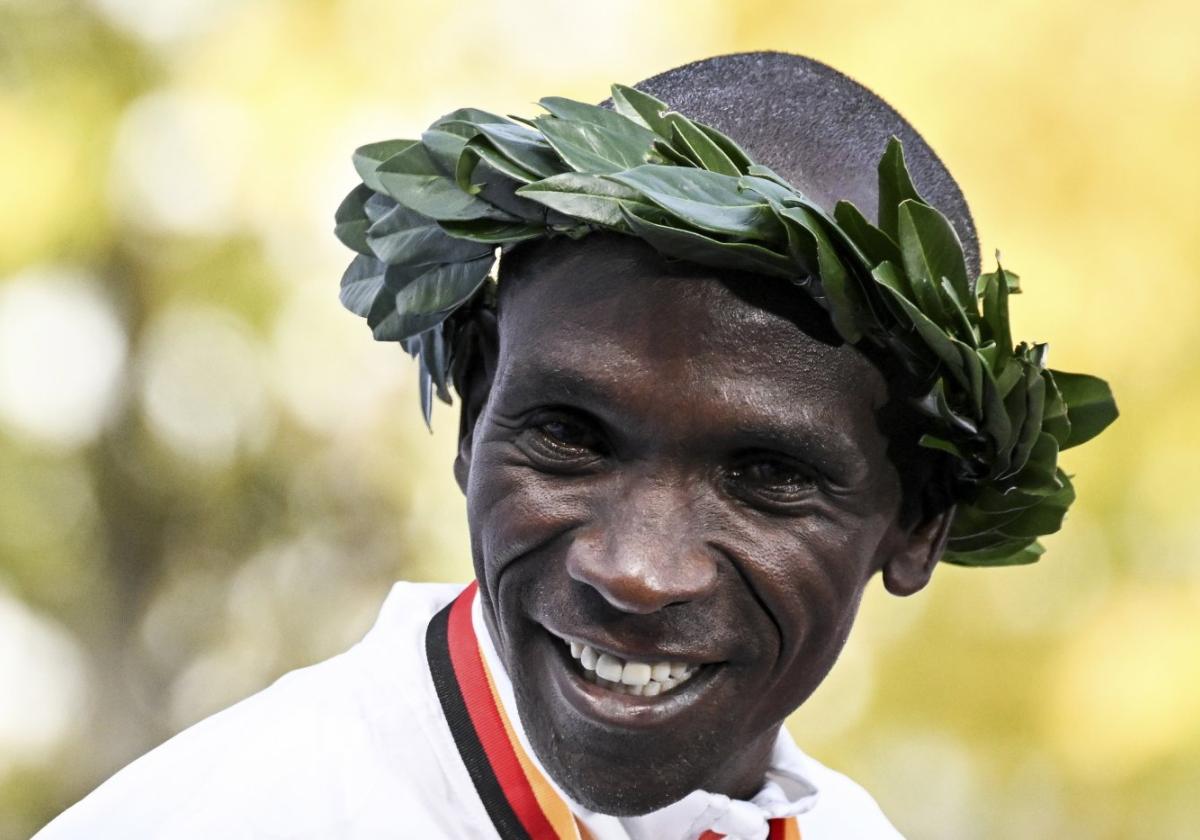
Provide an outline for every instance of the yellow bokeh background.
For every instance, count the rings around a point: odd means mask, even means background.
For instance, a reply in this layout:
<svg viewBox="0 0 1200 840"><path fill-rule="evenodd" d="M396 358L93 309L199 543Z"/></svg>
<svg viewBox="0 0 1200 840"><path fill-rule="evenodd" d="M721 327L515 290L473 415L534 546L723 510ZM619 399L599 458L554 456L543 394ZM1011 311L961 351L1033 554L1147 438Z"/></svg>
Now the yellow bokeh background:
<svg viewBox="0 0 1200 840"><path fill-rule="evenodd" d="M1200 235L1199 11L1185 2L768 2L761 0L404 3L393 0L0 0L0 838L24 838L137 754L294 668L339 652L365 633L392 579L467 579L463 503L450 476L455 412L438 409L431 438L417 416L414 369L395 347L379 345L337 304L336 283L349 257L331 235L332 210L355 181L348 153L364 141L410 135L455 106L529 115L543 94L599 101L612 81L631 83L678 64L719 53L768 48L803 53L832 64L882 94L920 130L960 180L988 253L999 247L1026 291L1012 302L1016 335L1051 342L1054 367L1098 372L1112 382L1123 416L1107 434L1065 458L1081 499L1037 566L998 570L941 569L925 593L900 600L873 586L841 663L789 725L806 750L864 783L907 837L932 838L1195 838L1200 815L1200 526L1193 483L1200 472L1200 288L1193 266Z"/></svg>

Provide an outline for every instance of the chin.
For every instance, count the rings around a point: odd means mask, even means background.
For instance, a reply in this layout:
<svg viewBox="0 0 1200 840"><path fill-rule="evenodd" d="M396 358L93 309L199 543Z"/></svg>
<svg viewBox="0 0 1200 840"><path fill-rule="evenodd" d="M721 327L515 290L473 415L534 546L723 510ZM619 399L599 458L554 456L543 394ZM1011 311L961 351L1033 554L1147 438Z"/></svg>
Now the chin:
<svg viewBox="0 0 1200 840"><path fill-rule="evenodd" d="M684 797L696 787L692 786L669 787L658 784L647 784L644 779L638 784L633 784L633 779L629 779L614 789L583 783L583 787L565 789L574 800L591 811L617 817L641 816L664 807Z"/></svg>
<svg viewBox="0 0 1200 840"><path fill-rule="evenodd" d="M552 779L572 799L593 811L614 816L640 815L662 808L698 789L745 799L759 789L780 719L761 708L762 693L747 686L747 670L718 657L695 657L681 664L682 678L672 678L655 694L632 694L588 668L561 631L553 632L534 622L515 623L507 662L521 722L535 754ZM612 658L624 651L612 650Z"/></svg>
<svg viewBox="0 0 1200 840"><path fill-rule="evenodd" d="M530 739L538 758L549 775L572 799L592 811L618 817L643 815L666 806L684 797L696 789L708 787L705 770L691 766L680 752L655 761L629 760L624 756L587 754L588 747L555 734L545 738L547 730L543 729L536 735L530 730ZM637 745L630 744L628 750L620 750L626 754L638 755Z"/></svg>
<svg viewBox="0 0 1200 840"><path fill-rule="evenodd" d="M573 710L557 704L555 714L547 711L548 698L523 686L515 686L518 708L533 750L550 777L570 798L592 811L613 816L639 816L667 806L697 789L716 790L721 765L697 761L697 757L730 756L732 747L717 732L693 731L681 738L683 728L623 730L580 718Z"/></svg>

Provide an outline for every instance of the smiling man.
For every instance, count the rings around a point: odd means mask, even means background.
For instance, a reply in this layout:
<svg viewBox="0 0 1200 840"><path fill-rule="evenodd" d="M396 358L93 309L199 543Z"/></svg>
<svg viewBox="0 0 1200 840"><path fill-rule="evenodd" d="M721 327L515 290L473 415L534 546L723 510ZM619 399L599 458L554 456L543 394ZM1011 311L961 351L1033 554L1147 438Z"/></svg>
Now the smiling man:
<svg viewBox="0 0 1200 840"><path fill-rule="evenodd" d="M468 418L457 471L467 495L484 623L514 688L517 709L536 757L573 800L602 813L633 816L664 807L697 789L752 802L774 764L793 751L779 725L814 690L835 662L869 578L881 569L893 591L912 592L925 582L946 539L949 510L943 509L908 526L901 519L902 485L879 420L890 399L884 376L864 355L837 338L813 303L782 284L686 264L671 266L638 240L598 234L581 243L555 241L519 261L501 293L498 348L485 351L486 381L468 384ZM784 809L763 807L755 830L765 832L767 817L810 805L815 784L803 770L790 778L801 794ZM684 836L699 813L720 814L727 802L700 800L676 816L674 836ZM875 837L886 823L855 793L853 825ZM800 768L806 761L795 752L788 766ZM839 809L837 788L825 808Z"/></svg>
<svg viewBox="0 0 1200 840"><path fill-rule="evenodd" d="M424 412L453 385L462 401L455 475L466 496L476 581L469 586L397 584L371 634L347 654L299 673L185 732L116 776L46 830L43 837L652 838L882 838L899 836L863 789L801 753L781 724L828 675L851 629L864 589L876 575L898 596L920 591L941 559L975 566L1030 562L1041 552L1036 537L1057 530L1074 495L1057 453L1098 433L1116 416L1110 393L1100 379L1046 369L1044 345L1012 344L1006 307L1017 278L1001 269L977 277L978 249L966 203L943 165L906 122L870 92L821 64L784 54L748 54L701 61L630 88L615 86L608 108L546 98L547 115L522 122L467 108L441 118L418 140L377 142L355 153L362 181L338 211L338 236L359 253L342 281L342 302L367 319L377 339L400 341L419 360Z"/></svg>

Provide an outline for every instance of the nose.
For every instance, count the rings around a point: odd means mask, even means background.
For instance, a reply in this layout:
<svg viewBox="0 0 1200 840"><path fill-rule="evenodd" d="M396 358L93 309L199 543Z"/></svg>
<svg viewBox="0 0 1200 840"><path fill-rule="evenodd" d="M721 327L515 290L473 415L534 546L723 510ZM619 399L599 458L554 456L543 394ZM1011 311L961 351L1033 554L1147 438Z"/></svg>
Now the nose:
<svg viewBox="0 0 1200 840"><path fill-rule="evenodd" d="M650 477L626 485L602 515L598 514L591 527L577 533L567 554L567 570L570 577L595 589L609 604L626 613L649 614L670 605L703 599L714 591L718 578L717 557L703 539L701 504L680 484Z"/></svg>

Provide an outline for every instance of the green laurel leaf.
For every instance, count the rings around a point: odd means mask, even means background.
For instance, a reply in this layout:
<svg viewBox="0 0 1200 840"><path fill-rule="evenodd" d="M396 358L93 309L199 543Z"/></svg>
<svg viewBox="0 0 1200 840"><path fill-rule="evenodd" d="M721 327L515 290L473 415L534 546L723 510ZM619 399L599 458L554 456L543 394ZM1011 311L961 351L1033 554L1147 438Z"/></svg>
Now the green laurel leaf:
<svg viewBox="0 0 1200 840"><path fill-rule="evenodd" d="M1054 533L1060 530L1067 511L1076 498L1075 490L1065 474L1059 471L1059 481L1062 486L1054 492L1040 499L1038 504L1030 507L997 527L997 532L1004 537L1016 539L1032 539Z"/></svg>
<svg viewBox="0 0 1200 840"><path fill-rule="evenodd" d="M930 263L931 258L936 261L936 257L926 252L921 236L917 229L918 223L914 214L916 208L925 207L910 200L901 203L898 212L898 241L900 245L905 273L908 277L921 310L941 327L948 328L953 322L949 308L954 305L946 301L939 282L940 276L933 273L934 268Z"/></svg>
<svg viewBox="0 0 1200 840"><path fill-rule="evenodd" d="M437 222L402 205L397 205L391 212L372 225L366 235L370 249L378 259L388 264L416 266L478 259L491 253L489 247L448 235Z"/></svg>
<svg viewBox="0 0 1200 840"><path fill-rule="evenodd" d="M640 166L650 159L653 148L653 134L627 120L622 122L628 129L621 131L600 125L562 120L551 116L535 118L534 124L562 159L575 171L596 174L614 173Z"/></svg>
<svg viewBox="0 0 1200 840"><path fill-rule="evenodd" d="M1087 374L1071 373L1054 370L1052 375L1065 403L1070 426L1069 434L1062 448L1071 448L1092 439L1110 425L1118 417L1118 410L1109 386L1104 380Z"/></svg>
<svg viewBox="0 0 1200 840"><path fill-rule="evenodd" d="M737 178L703 170L682 168L663 165L647 164L630 170L607 175L609 179L638 191L650 202L664 209L686 222L708 232L734 236L744 240L768 240L781 233L781 227L768 205L759 196L739 189Z"/></svg>
<svg viewBox="0 0 1200 840"><path fill-rule="evenodd" d="M420 359L423 367L428 372L431 384L435 386L437 398L450 405L451 399L448 389L449 361L449 352L444 331L440 325L420 333L418 338Z"/></svg>
<svg viewBox="0 0 1200 840"><path fill-rule="evenodd" d="M852 203L840 200L835 206L835 219L848 236L868 260L872 268L884 262L889 262L896 266L902 265L902 256L898 245L881 230L870 223Z"/></svg>
<svg viewBox="0 0 1200 840"><path fill-rule="evenodd" d="M788 232L789 243L797 244L799 250L805 251L803 262L810 273L818 277L834 325L838 332L847 342L855 343L863 337L862 327L858 314L867 308L849 274L838 258L835 248L826 231L822 218L805 205L776 209L778 217L784 219ZM812 272L814 258L816 271Z"/></svg>
<svg viewBox="0 0 1200 840"><path fill-rule="evenodd" d="M539 132L528 127L509 123L492 124L487 123L477 125L480 132L490 143L495 152L527 171L535 174L540 178L546 178L568 170L566 166Z"/></svg>
<svg viewBox="0 0 1200 840"><path fill-rule="evenodd" d="M671 126L663 115L669 108L666 104L652 96L636 89L615 83L611 88L611 92L614 108L618 113L652 131L664 140L671 140Z"/></svg>
<svg viewBox="0 0 1200 840"><path fill-rule="evenodd" d="M547 235L544 225L520 223L511 223L484 219L485 220L447 221L437 223L449 236L470 241L492 245L509 245Z"/></svg>
<svg viewBox="0 0 1200 840"><path fill-rule="evenodd" d="M388 266L371 256L358 255L351 263L341 278L339 296L342 303L347 309L355 314L365 318L384 286L384 277Z"/></svg>
<svg viewBox="0 0 1200 840"><path fill-rule="evenodd" d="M379 166L384 162L414 145L418 145L416 140L391 140L364 145L356 149L352 157L354 168L365 185L377 193L384 193L385 189L375 174Z"/></svg>
<svg viewBox="0 0 1200 840"><path fill-rule="evenodd" d="M392 197L379 193L374 193L363 203L363 209L367 217L371 223L375 223L385 216L398 205Z"/></svg>
<svg viewBox="0 0 1200 840"><path fill-rule="evenodd" d="M1044 427L1045 383L1041 375L1041 369L1036 365L1028 364L1022 386L1016 389L1025 393L1025 415L1008 456L1008 469L999 473L999 478L1004 479L1016 474L1026 466L1034 446Z"/></svg>
<svg viewBox="0 0 1200 840"><path fill-rule="evenodd" d="M492 219L517 222L517 218L472 195L462 192L453 179L441 173L423 145L414 144L389 158L376 168L374 174L386 193L399 203L429 218L441 221L480 219Z"/></svg>
<svg viewBox="0 0 1200 840"><path fill-rule="evenodd" d="M726 243L696 231L663 224L637 214L636 205L629 204L619 207L629 229L664 255L672 258L697 262L721 268L752 272L791 279L797 279L795 264L785 256L751 243Z"/></svg>
<svg viewBox="0 0 1200 840"><path fill-rule="evenodd" d="M413 337L443 322L448 311L470 299L485 281L493 260L489 257L472 261L420 267L408 267L405 271L393 266L389 271L385 292L393 292L390 304L386 300L371 311L375 322L371 324L377 340L402 341Z"/></svg>
<svg viewBox="0 0 1200 840"><path fill-rule="evenodd" d="M889 139L878 167L879 190L878 211L877 216L879 228L894 241L899 242L899 209L902 201L913 200L924 203L912 182L905 162L901 142L894 136Z"/></svg>
<svg viewBox="0 0 1200 840"><path fill-rule="evenodd" d="M476 189L470 180L479 161L485 161L497 171L519 183L526 184L539 180L542 176L516 163L510 158L500 153L486 136L481 134L474 137L466 143L456 165L455 180L461 190L474 194Z"/></svg>
<svg viewBox="0 0 1200 840"><path fill-rule="evenodd" d="M1054 436L1061 450L1067 448L1067 444L1070 434L1070 422L1068 418L1066 403L1062 396L1052 372L1047 369L1043 368L1040 374L1045 386L1045 404L1043 420L1043 429Z"/></svg>
<svg viewBox="0 0 1200 840"><path fill-rule="evenodd" d="M899 243L906 271L911 275L920 274L936 284L944 277L949 281L960 307L975 299L975 293L969 283L961 244L951 224L943 215L929 206L909 199L899 205L898 227Z"/></svg>
<svg viewBox="0 0 1200 840"><path fill-rule="evenodd" d="M367 255L373 254L366 241L366 232L372 223L365 210L366 201L375 193L366 185L360 184L351 191L342 202L335 213L335 234L342 243L360 254Z"/></svg>
<svg viewBox="0 0 1200 840"><path fill-rule="evenodd" d="M518 190L517 194L578 220L610 229L625 232L629 231L622 211L622 205L639 205L646 208L653 206L644 201L640 192L615 181L598 176L570 172L532 183Z"/></svg>
<svg viewBox="0 0 1200 840"><path fill-rule="evenodd" d="M688 119L677 112L671 111L666 114L665 118L671 126L671 146L685 156L697 167L722 174L737 177L744 172L713 139Z"/></svg>
<svg viewBox="0 0 1200 840"><path fill-rule="evenodd" d="M734 165L738 172L751 174L750 169L755 165L747 153L731 138L714 128L700 123L692 123L712 141Z"/></svg>
<svg viewBox="0 0 1200 840"><path fill-rule="evenodd" d="M546 97L537 102L554 117L563 120L602 128L611 133L626 139L633 146L649 149L658 137L655 133L639 122L631 120L619 113L602 107L560 97Z"/></svg>
<svg viewBox="0 0 1200 840"><path fill-rule="evenodd" d="M421 134L421 143L429 157L433 162L439 174L451 177L455 175L460 155L469 138L461 133L439 129L429 129Z"/></svg>
<svg viewBox="0 0 1200 840"><path fill-rule="evenodd" d="M480 160L471 175L478 198L514 218L525 223L545 226L550 223L548 210L544 205L531 201L519 193L522 183L509 177L486 161Z"/></svg>
<svg viewBox="0 0 1200 840"><path fill-rule="evenodd" d="M988 548L964 551L956 549L952 543L943 558L944 562L965 566L988 567L1023 565L1036 562L1044 553L1044 549L1039 542L1022 539L1002 541Z"/></svg>

